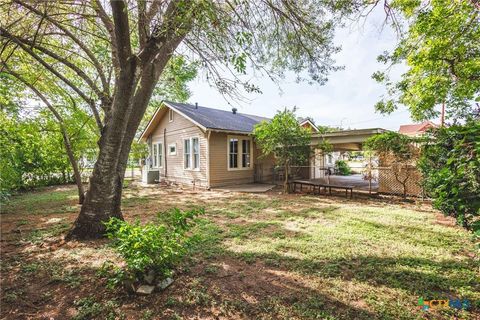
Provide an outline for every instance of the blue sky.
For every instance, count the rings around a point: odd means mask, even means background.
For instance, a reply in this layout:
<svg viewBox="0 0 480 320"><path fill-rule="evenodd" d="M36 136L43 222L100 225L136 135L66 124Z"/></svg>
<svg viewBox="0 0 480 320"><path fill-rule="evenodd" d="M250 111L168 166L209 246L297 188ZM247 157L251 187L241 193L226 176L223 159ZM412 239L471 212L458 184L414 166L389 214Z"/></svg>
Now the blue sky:
<svg viewBox="0 0 480 320"><path fill-rule="evenodd" d="M376 57L385 50L390 50L394 47L397 40L393 31L387 25L381 30L384 17L383 9L378 6L377 10L370 15L367 20L361 23L355 22L342 29L337 30L335 36L335 44L341 46L342 50L336 56L337 65L343 65L345 69L331 74L326 85L322 86L295 82L295 75L289 75L279 84L281 89L267 78L260 78L255 83L259 85L263 93L247 95L249 102L236 101L235 105L240 112L272 117L276 111L285 107L297 106L297 115L313 117L316 123L321 125L340 126L344 128L368 128L379 127L396 131L401 124L412 123L408 110L404 107L389 115L384 116L375 112L374 105L380 98L385 91L383 86L375 82L371 77L372 73L384 67L376 61ZM201 76L190 84L192 95L189 101L204 106L228 110L232 109L221 95L202 80ZM400 67L395 72L397 77L404 68Z"/></svg>

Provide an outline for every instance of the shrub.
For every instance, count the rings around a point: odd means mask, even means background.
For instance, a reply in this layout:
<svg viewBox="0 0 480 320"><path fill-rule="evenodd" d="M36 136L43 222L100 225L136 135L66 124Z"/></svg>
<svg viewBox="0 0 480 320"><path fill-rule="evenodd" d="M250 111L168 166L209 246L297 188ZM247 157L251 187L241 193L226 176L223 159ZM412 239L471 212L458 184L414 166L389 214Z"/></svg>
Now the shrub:
<svg viewBox="0 0 480 320"><path fill-rule="evenodd" d="M338 174L343 175L350 175L351 173L351 169L348 165L344 160L337 160L335 164L335 170Z"/></svg>
<svg viewBox="0 0 480 320"><path fill-rule="evenodd" d="M163 279L167 277L171 276L173 268L187 251L191 238L187 233L193 225L192 219L198 215L203 213L203 209L186 211L182 211L176 208L167 212L159 213L155 221L141 225L139 221L131 223L115 218L111 218L106 224L106 233L109 238L114 240L113 245L116 250L122 257L125 261L126 267L122 269L117 268L116 272L117 278L136 282L141 280L143 276L153 272L155 278Z"/></svg>
<svg viewBox="0 0 480 320"><path fill-rule="evenodd" d="M480 233L480 142L480 121L469 121L464 125L456 125L446 128L439 128L433 131L429 140L424 145L419 163L419 167L424 177L424 187L428 194L432 197L434 206L445 214L456 218L458 223L468 229L472 229Z"/></svg>

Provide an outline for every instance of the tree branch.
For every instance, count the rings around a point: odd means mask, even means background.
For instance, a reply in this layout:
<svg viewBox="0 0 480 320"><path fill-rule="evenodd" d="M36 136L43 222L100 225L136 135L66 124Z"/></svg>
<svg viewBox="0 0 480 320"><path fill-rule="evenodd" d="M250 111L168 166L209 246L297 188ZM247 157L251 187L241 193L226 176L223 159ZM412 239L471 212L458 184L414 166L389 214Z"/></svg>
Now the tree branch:
<svg viewBox="0 0 480 320"><path fill-rule="evenodd" d="M0 36L10 39L17 44L22 43L38 50L53 58L71 69L81 78L85 81L88 85L97 95L100 100L109 99L108 95L100 90L93 80L88 77L84 71L77 66L66 59L62 57L48 49L32 41L22 38L16 36L10 33L6 30L0 26Z"/></svg>
<svg viewBox="0 0 480 320"><path fill-rule="evenodd" d="M114 24L115 42L117 49L117 54L119 63L121 68L127 64L127 60L132 56L132 50L130 36L130 32L128 16L128 12L126 4L124 0L111 0L111 5L113 17Z"/></svg>
<svg viewBox="0 0 480 320"><path fill-rule="evenodd" d="M43 17L54 25L62 31L76 43L87 55L96 69L99 75L104 90L109 96L110 88L109 83L106 78L101 65L91 50L78 38L66 28L58 22L49 16L45 14L33 7L19 0L14 0L15 2L29 10L34 13Z"/></svg>
<svg viewBox="0 0 480 320"><path fill-rule="evenodd" d="M103 126L102 122L94 101L86 96L80 89L64 76L60 73L53 67L47 63L39 56L32 50L20 41L17 41L16 44L20 47L33 58L36 60L50 72L61 80L75 91L90 107L100 130L102 130ZM2 33L0 29L0 36L3 36L3 31ZM14 39L11 40L14 41Z"/></svg>
<svg viewBox="0 0 480 320"><path fill-rule="evenodd" d="M117 75L120 67L118 60L116 41L116 39L113 22L112 21L104 9L99 0L92 0L92 5L97 14L107 30L110 36L111 41L110 42L113 66Z"/></svg>

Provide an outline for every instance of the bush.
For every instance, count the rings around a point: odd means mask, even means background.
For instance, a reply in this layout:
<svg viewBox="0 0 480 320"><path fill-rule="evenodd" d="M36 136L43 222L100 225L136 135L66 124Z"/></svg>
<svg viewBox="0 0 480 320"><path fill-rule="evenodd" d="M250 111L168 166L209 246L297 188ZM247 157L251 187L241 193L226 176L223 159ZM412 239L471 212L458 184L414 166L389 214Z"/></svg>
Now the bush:
<svg viewBox="0 0 480 320"><path fill-rule="evenodd" d="M153 273L155 279L163 280L171 275L174 267L186 252L191 239L187 234L193 225L192 219L198 215L203 213L203 209L198 210L182 211L176 208L166 212L158 214L156 221L141 225L139 221L131 223L115 218L111 218L106 224L106 233L109 238L114 240L113 245L117 252L122 256L126 264L125 268L116 270L117 283L121 281L126 280L135 282L142 281L145 275Z"/></svg>
<svg viewBox="0 0 480 320"><path fill-rule="evenodd" d="M456 218L458 223L468 229L480 232L480 142L480 123L476 121L469 121L464 125L456 125L446 128L440 128L432 131L430 139L424 145L419 163L419 167L424 177L424 188L433 199L433 206L445 214Z"/></svg>
<svg viewBox="0 0 480 320"><path fill-rule="evenodd" d="M351 175L351 169L348 165L344 160L337 160L335 164L335 171L340 175Z"/></svg>

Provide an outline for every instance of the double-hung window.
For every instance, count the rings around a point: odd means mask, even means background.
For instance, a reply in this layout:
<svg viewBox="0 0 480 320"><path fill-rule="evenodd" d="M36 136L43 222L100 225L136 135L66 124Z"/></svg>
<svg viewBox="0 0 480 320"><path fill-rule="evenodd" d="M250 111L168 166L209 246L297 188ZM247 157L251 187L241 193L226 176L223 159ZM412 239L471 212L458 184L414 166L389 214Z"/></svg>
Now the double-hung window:
<svg viewBox="0 0 480 320"><path fill-rule="evenodd" d="M184 142L184 168L187 169L191 169L191 140L189 139L185 139Z"/></svg>
<svg viewBox="0 0 480 320"><path fill-rule="evenodd" d="M251 162L252 145L252 141L250 137L230 136L228 139L228 169L235 170L245 170L250 169L252 165Z"/></svg>
<svg viewBox="0 0 480 320"><path fill-rule="evenodd" d="M152 167L155 168L160 168L162 167L163 159L163 144L161 143L154 143L152 147Z"/></svg>
<svg viewBox="0 0 480 320"><path fill-rule="evenodd" d="M234 138L231 138L229 141L229 168L234 169L234 168L238 168L238 139Z"/></svg>
<svg viewBox="0 0 480 320"><path fill-rule="evenodd" d="M192 138L192 144L193 156L192 161L193 159L192 168L195 169L199 169L200 165L200 153L199 142L199 138Z"/></svg>
<svg viewBox="0 0 480 320"><path fill-rule="evenodd" d="M158 143L158 167L161 168L163 167L163 143Z"/></svg>
<svg viewBox="0 0 480 320"><path fill-rule="evenodd" d="M250 145L251 141L246 139L242 139L242 167L245 168L249 168L250 166Z"/></svg>
<svg viewBox="0 0 480 320"><path fill-rule="evenodd" d="M196 170L200 168L200 149L199 140L198 136L193 138L185 139L184 142L184 168L187 169L191 169Z"/></svg>
<svg viewBox="0 0 480 320"><path fill-rule="evenodd" d="M152 157L152 166L153 168L157 168L158 166L158 146L157 144L153 144Z"/></svg>

